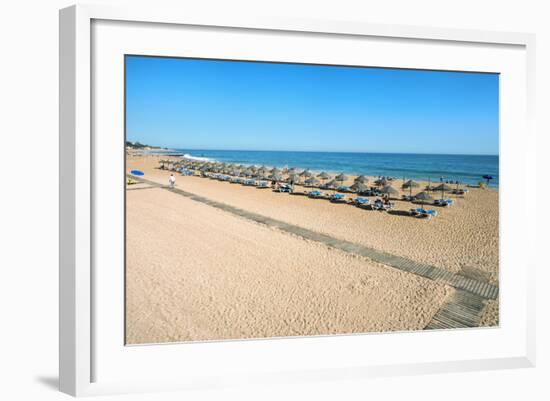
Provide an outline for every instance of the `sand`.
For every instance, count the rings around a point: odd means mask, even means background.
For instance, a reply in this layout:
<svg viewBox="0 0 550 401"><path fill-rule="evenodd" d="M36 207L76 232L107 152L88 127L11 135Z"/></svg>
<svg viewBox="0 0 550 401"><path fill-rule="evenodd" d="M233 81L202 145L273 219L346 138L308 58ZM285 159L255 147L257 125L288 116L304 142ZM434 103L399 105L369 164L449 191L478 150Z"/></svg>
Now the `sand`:
<svg viewBox="0 0 550 401"><path fill-rule="evenodd" d="M127 187L127 342L131 344L165 342L370 332L423 329L454 290L447 286L358 257L244 219L161 189L139 184ZM301 196L275 193L268 189L260 189L198 177L183 177L176 173L177 187L230 205L349 241L460 273L481 280L498 282L498 190L473 189L451 207L439 210L440 215L430 220L420 220L403 215L414 205L397 200L395 214L376 212ZM147 179L166 184L170 172L157 169L159 157L135 155L127 160L127 170L138 168L145 172ZM491 302L482 315L482 325L491 326L498 323L498 302Z"/></svg>
<svg viewBox="0 0 550 401"><path fill-rule="evenodd" d="M441 284L406 273L259 225L158 188L127 192L127 343L136 344L164 342L372 332L400 330L416 330L424 328L453 290Z"/></svg>

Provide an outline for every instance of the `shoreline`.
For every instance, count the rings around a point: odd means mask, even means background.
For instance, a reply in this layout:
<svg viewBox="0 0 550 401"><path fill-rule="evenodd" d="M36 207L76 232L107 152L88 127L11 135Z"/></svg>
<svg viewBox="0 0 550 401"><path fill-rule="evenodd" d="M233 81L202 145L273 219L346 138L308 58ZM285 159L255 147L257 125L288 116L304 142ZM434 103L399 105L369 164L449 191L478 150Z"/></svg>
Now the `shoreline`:
<svg viewBox="0 0 550 401"><path fill-rule="evenodd" d="M309 168L298 165L276 165L235 161L225 161L205 156L195 156L181 150L172 150L181 154L175 155L165 154L171 152L157 153L145 153L138 151L133 151L138 155L157 157L163 157L169 160L175 159L177 161L185 160L195 162L221 163L242 165L248 167L254 166L259 167L260 165L269 169L276 168L280 169L294 167L298 173L304 170L308 170L315 176L323 171L333 176L343 173L355 177L361 175L365 175L370 180L375 179L380 176L369 174L365 174L359 171L326 169ZM409 174L405 176L405 181L410 179L427 183L430 178L429 174ZM484 172L480 172L479 179L470 179L466 181L460 181L461 186L476 187L476 183L485 182L482 176ZM394 182L403 181L403 174L392 174L384 176L393 178ZM444 178L443 182L453 186L456 179L450 179L452 173L446 173L451 174ZM486 189L499 190L499 184L492 181ZM438 185L441 183L440 176L434 175L431 183ZM459 155L430 155L433 156L461 156ZM483 155L465 155L468 156L485 156ZM323 152L311 152L312 153L325 153ZM341 152L346 153L354 154L351 152ZM406 155L417 155L415 154L403 154ZM389 152L388 155L394 155ZM302 152L303 153L311 153L309 152Z"/></svg>

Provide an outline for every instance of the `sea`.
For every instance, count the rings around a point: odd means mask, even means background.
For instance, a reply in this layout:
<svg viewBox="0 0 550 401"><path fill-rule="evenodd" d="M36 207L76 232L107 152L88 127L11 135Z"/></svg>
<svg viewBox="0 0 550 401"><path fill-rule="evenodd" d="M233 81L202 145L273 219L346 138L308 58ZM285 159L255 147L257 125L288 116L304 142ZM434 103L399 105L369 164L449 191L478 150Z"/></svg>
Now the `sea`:
<svg viewBox="0 0 550 401"><path fill-rule="evenodd" d="M217 161L237 164L284 168L294 167L298 170L308 169L313 172L342 173L353 175L379 176L410 179L436 182L443 181L458 181L462 184L473 185L486 181L481 177L488 175L494 177L490 182L491 187L498 187L499 181L499 155L456 155L434 154L378 153L330 152L276 151L222 150L202 150L174 149L177 153L191 159L207 161Z"/></svg>

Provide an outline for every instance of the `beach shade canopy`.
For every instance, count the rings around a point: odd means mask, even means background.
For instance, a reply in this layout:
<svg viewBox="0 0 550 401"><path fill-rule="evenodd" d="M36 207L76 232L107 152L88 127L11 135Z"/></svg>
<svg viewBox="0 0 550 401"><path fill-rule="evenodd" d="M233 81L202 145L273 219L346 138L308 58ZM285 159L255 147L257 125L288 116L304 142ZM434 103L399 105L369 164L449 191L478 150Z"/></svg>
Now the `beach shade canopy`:
<svg viewBox="0 0 550 401"><path fill-rule="evenodd" d="M322 173L321 171L321 173L317 175L317 177L323 179L321 180L325 180L331 178L331 176L327 173L323 171Z"/></svg>
<svg viewBox="0 0 550 401"><path fill-rule="evenodd" d="M391 195L395 195L400 194L398 193L400 192L390 185L385 185L380 191L381 193Z"/></svg>
<svg viewBox="0 0 550 401"><path fill-rule="evenodd" d="M368 180L364 175L359 175L361 176L356 177L354 181L356 183L360 183L364 184L369 181Z"/></svg>
<svg viewBox="0 0 550 401"><path fill-rule="evenodd" d="M412 188L415 188L420 186L421 185L417 182L412 180L407 180L402 186L403 189L407 189L408 187L410 194L411 197L412 195Z"/></svg>
<svg viewBox="0 0 550 401"><path fill-rule="evenodd" d="M269 180L270 179L274 181L281 181L282 179L281 175L276 172L274 173L273 173L269 176Z"/></svg>
<svg viewBox="0 0 550 401"><path fill-rule="evenodd" d="M295 183L299 181L299 176L295 174L290 174L288 178L288 182L291 183Z"/></svg>
<svg viewBox="0 0 550 401"><path fill-rule="evenodd" d="M272 174L278 174L282 171L275 167L273 168L269 171Z"/></svg>
<svg viewBox="0 0 550 401"><path fill-rule="evenodd" d="M489 185L489 181L493 179L494 179L494 177L490 175L483 175L482 178L486 180L487 184L487 186Z"/></svg>
<svg viewBox="0 0 550 401"><path fill-rule="evenodd" d="M338 175L335 178L336 181L342 182L348 179L348 177L342 173Z"/></svg>
<svg viewBox="0 0 550 401"><path fill-rule="evenodd" d="M442 197L444 196L444 192L447 192L452 190L452 188L445 184L441 184L434 188L435 191L441 191L442 193Z"/></svg>
<svg viewBox="0 0 550 401"><path fill-rule="evenodd" d="M305 182L306 185L318 185L319 183L319 182L316 178L312 177L309 178L305 180Z"/></svg>
<svg viewBox="0 0 550 401"><path fill-rule="evenodd" d="M352 190L357 192L358 193L365 192L369 189L368 188L364 183L360 182L356 182L349 188Z"/></svg>
<svg viewBox="0 0 550 401"><path fill-rule="evenodd" d="M326 183L326 187L329 188L333 188L337 186L338 184L336 180L334 179Z"/></svg>
<svg viewBox="0 0 550 401"><path fill-rule="evenodd" d="M290 171L289 170L286 166L284 169L283 167L282 174L286 174Z"/></svg>
<svg viewBox="0 0 550 401"><path fill-rule="evenodd" d="M417 182L412 180L407 180L401 187L405 189L414 187L418 187L421 185Z"/></svg>
<svg viewBox="0 0 550 401"><path fill-rule="evenodd" d="M303 171L298 175L301 177L311 177L312 175L312 174L309 170L305 170Z"/></svg>
<svg viewBox="0 0 550 401"><path fill-rule="evenodd" d="M145 174L142 171L138 170L131 170L130 174L137 176L142 176Z"/></svg>
<svg viewBox="0 0 550 401"><path fill-rule="evenodd" d="M433 199L430 194L424 191L421 192L415 195L415 199L418 200L422 201L423 204L426 201L432 200Z"/></svg>

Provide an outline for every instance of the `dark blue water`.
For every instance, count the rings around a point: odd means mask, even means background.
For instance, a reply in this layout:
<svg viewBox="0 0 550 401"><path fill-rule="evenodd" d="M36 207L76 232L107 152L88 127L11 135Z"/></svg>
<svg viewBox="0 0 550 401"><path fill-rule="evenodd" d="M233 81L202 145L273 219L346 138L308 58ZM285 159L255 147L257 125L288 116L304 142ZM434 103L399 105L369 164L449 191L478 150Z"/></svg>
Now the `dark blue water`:
<svg viewBox="0 0 550 401"><path fill-rule="evenodd" d="M458 181L465 184L476 184L483 180L482 175L490 175L495 178L490 182L490 186L498 186L499 179L499 157L491 155L451 155L417 154L365 153L312 152L268 151L201 150L193 150L177 149L188 156L216 161L240 164L273 167L294 167L299 170L305 169L335 173L343 172L352 175L385 176L410 179L439 181L441 176L445 180Z"/></svg>

